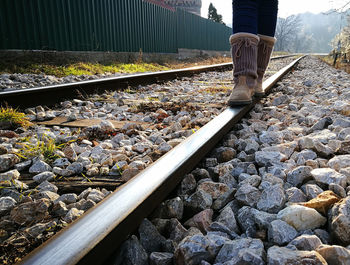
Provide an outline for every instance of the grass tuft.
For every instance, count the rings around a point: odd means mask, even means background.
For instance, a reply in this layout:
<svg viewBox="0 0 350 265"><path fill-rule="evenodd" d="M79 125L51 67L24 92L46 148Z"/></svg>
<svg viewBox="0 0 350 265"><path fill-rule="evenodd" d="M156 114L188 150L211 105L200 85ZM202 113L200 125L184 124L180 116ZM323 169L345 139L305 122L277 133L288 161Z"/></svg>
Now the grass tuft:
<svg viewBox="0 0 350 265"><path fill-rule="evenodd" d="M24 113L17 111L17 110L10 107L1 107L0 110L0 123L7 124L11 127L16 127L14 128L21 127L29 127L31 124L29 120Z"/></svg>
<svg viewBox="0 0 350 265"><path fill-rule="evenodd" d="M57 151L61 150L62 148L65 144L63 144L57 145L54 139L45 136L44 141L37 141L36 143L32 143L28 141L27 142L19 143L18 144L22 146L16 154L23 159L28 159L40 156L42 155L44 157L44 161L48 163L52 162L60 157L57 153Z"/></svg>

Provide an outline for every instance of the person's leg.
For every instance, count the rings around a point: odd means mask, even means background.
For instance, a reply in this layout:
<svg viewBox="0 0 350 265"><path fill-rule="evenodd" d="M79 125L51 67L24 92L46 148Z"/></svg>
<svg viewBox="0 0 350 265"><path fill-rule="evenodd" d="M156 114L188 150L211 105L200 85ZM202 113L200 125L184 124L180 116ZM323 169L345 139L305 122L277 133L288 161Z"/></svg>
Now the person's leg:
<svg viewBox="0 0 350 265"><path fill-rule="evenodd" d="M258 9L259 5L258 5L260 0L233 0L232 2L233 18L233 22L232 26L233 30L233 34L243 32L255 34L259 33L258 32Z"/></svg>
<svg viewBox="0 0 350 265"><path fill-rule="evenodd" d="M274 37L275 33L277 19L278 7L278 0L261 0L259 1L258 12L258 26L257 33L261 35L269 36L270 37Z"/></svg>
<svg viewBox="0 0 350 265"><path fill-rule="evenodd" d="M276 40L274 37L275 33L277 19L278 5L278 0L260 0L258 11L258 35L260 39L258 46L257 67L257 72L258 76L257 81L257 85L255 88L255 96L263 96L264 92L262 86L262 82L264 74L269 63L274 44Z"/></svg>
<svg viewBox="0 0 350 265"><path fill-rule="evenodd" d="M232 58L234 66L233 74L234 80L234 87L227 104L232 106L248 104L252 102L252 96L254 93L254 89L256 85L257 73L257 46L260 38L256 35L258 30L257 22L258 20L257 14L258 10L258 0L232 0L233 8L233 35L231 35L230 39Z"/></svg>

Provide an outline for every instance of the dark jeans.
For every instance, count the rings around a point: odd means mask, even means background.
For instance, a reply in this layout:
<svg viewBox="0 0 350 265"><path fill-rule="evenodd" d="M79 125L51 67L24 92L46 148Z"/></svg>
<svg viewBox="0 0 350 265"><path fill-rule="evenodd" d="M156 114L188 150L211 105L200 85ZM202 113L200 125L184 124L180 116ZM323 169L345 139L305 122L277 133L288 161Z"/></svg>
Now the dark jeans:
<svg viewBox="0 0 350 265"><path fill-rule="evenodd" d="M275 33L277 17L278 7L278 0L232 0L233 10L233 33L246 32L246 33L259 34L265 35L273 37Z"/></svg>

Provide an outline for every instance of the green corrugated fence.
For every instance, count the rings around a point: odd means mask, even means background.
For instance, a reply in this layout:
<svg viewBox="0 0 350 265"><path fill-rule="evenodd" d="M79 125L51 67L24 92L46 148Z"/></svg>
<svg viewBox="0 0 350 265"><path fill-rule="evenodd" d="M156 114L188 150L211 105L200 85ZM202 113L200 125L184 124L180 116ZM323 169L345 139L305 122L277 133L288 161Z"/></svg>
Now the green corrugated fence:
<svg viewBox="0 0 350 265"><path fill-rule="evenodd" d="M139 52L141 48L143 52L168 53L176 53L178 48L227 51L229 47L228 39L231 33L231 28L183 11L179 9L175 12L141 0L0 0L0 49L41 50L76 51Z"/></svg>

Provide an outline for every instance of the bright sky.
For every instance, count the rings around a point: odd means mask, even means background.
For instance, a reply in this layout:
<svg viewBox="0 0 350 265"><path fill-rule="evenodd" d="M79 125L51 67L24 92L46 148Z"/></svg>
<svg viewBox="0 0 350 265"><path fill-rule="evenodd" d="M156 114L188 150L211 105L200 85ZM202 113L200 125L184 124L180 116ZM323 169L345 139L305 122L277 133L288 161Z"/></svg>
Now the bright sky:
<svg viewBox="0 0 350 265"><path fill-rule="evenodd" d="M279 0L279 17L286 17L293 14L297 14L306 12L317 13L327 11L333 8L340 8L344 6L344 3L349 2L349 0ZM226 24L232 24L232 0L202 0L202 16L207 18L209 4L212 2L217 9L219 14L223 15L223 19Z"/></svg>

